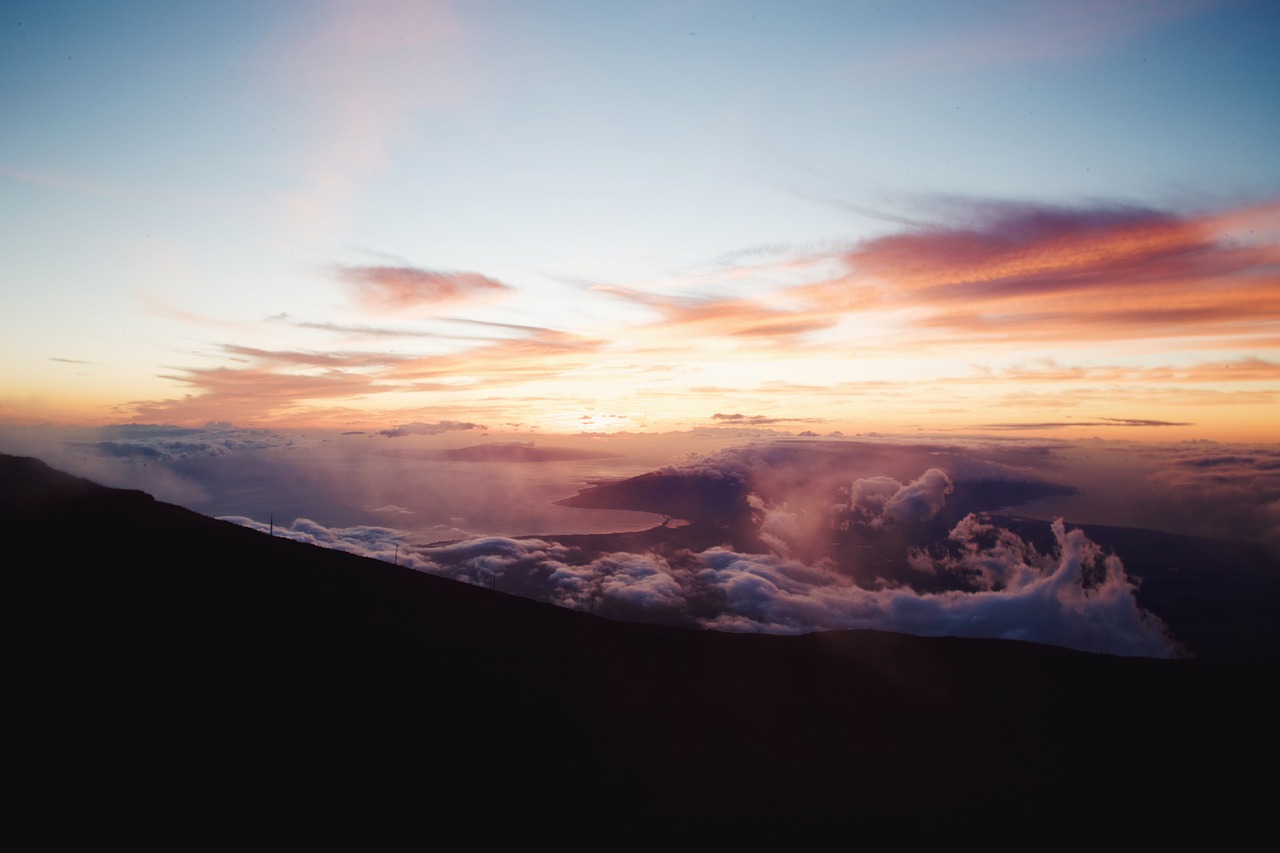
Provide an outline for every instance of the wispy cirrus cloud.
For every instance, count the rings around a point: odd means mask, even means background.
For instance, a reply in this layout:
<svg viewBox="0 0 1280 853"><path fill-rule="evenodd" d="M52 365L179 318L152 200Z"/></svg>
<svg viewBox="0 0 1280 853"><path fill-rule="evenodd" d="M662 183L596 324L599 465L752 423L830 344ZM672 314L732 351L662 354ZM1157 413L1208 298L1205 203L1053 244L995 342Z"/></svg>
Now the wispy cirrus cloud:
<svg viewBox="0 0 1280 853"><path fill-rule="evenodd" d="M379 0L359 5L340 3L315 6L317 14L301 28L295 41L277 49L275 60L280 84L312 106L320 132L313 135L312 147L300 160L298 186L283 199L296 229L316 239L328 238L338 224L339 212L370 177L388 168L393 140L404 133L412 118L420 112L453 104L473 87L477 75L469 71L465 52L466 30L448 3Z"/></svg>
<svg viewBox="0 0 1280 853"><path fill-rule="evenodd" d="M184 368L162 377L175 381L189 390L182 397L162 400L135 401L124 406L127 416L138 419L188 423L222 419L248 424L274 423L286 420L292 416L305 416L318 406L329 407L336 403L396 389L379 385L376 376L358 372L329 369L319 373L302 373L283 370L268 364L257 364L243 368L215 367L211 368Z"/></svg>
<svg viewBox="0 0 1280 853"><path fill-rule="evenodd" d="M628 331L642 339L657 333L669 347L676 340L685 344L712 339L735 340L749 339L751 346L770 345L783 346L799 342L809 333L831 328L838 319L826 310L797 310L769 305L756 299L678 296L610 286L596 286L595 291L608 294L655 311L660 318L654 322L637 326Z"/></svg>
<svg viewBox="0 0 1280 853"><path fill-rule="evenodd" d="M555 380L567 373L595 366L595 354L603 344L602 340L541 328L521 338L498 340L455 353L409 360L396 364L386 377L399 382L414 382L441 380L490 386L537 380Z"/></svg>
<svg viewBox="0 0 1280 853"><path fill-rule="evenodd" d="M432 316L430 326L403 324L394 326L383 323L358 324L301 320L286 314L279 314L267 318L269 322L282 324L300 329L336 335L344 347L356 341L382 340L400 338L438 341L443 340L478 343L508 340L514 336L527 335L559 334L549 327L479 320L471 318ZM480 333L466 334L442 330L449 328L475 329Z"/></svg>
<svg viewBox="0 0 1280 853"><path fill-rule="evenodd" d="M1203 362L1180 366L1062 365L1048 359L1033 364L981 370L975 376L951 378L948 382L1013 382L1026 381L1049 382L1090 382L1155 384L1184 383L1189 384L1247 382L1273 382L1280 379L1280 363L1256 357L1248 357L1227 362Z"/></svg>
<svg viewBox="0 0 1280 853"><path fill-rule="evenodd" d="M393 363L405 360L409 356L397 356L386 353L347 351L270 350L238 345L228 344L221 346L222 350L237 360L254 362L260 365L293 368L327 368L345 370L385 367Z"/></svg>
<svg viewBox="0 0 1280 853"><path fill-rule="evenodd" d="M478 346L443 354L395 353L342 350L274 350L229 344L218 347L238 365L176 368L162 377L179 383L188 390L181 398L132 402L126 406L127 417L188 423L227 418L246 423L275 423L292 418L313 418L321 411L337 411L374 396L410 392L464 392L477 389L490 394L494 389L533 382L559 382L567 375L594 368L593 355L602 341L536 328L521 338L488 339Z"/></svg>

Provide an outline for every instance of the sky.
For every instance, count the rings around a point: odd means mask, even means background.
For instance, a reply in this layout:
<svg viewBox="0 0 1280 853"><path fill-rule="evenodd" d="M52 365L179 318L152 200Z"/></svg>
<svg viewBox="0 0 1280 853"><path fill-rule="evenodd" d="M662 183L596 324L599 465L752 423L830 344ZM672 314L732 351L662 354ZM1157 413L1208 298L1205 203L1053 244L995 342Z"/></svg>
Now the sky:
<svg viewBox="0 0 1280 853"><path fill-rule="evenodd" d="M1280 414L1280 8L1271 2L647 2L75 3L7 3L0 21L0 420L9 427L232 424L239 428L492 433L644 433L738 426L818 435L917 432L1143 441L1276 442Z"/></svg>
<svg viewBox="0 0 1280 853"><path fill-rule="evenodd" d="M729 630L800 631L858 627L1040 640L1087 650L1163 656L1186 654L1177 631L1137 604L1145 554L1109 554L1072 524L1109 524L1236 540L1280 554L1280 5L1242 0L942 2L365 2L87 3L5 3L0 34L0 452L32 454L66 470L262 530L606 615ZM663 519L651 511L562 507L580 488L650 472L734 486L753 535L690 553L651 530L644 546L586 548L570 535L649 530ZM1038 544L955 502L1023 493L1017 513L1053 525ZM1206 578L1253 571L1220 545L1202 545ZM880 577L867 549L893 554L896 575Z"/></svg>

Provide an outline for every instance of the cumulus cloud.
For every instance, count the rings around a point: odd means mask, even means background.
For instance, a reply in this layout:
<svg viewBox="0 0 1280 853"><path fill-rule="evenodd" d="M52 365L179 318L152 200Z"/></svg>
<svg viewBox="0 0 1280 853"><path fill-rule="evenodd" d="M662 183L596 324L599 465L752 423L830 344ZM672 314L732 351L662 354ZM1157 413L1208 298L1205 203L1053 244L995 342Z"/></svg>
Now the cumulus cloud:
<svg viewBox="0 0 1280 853"><path fill-rule="evenodd" d="M928 522L937 516L959 482L966 486L966 503L976 510L1023 502L1044 493L1069 493L1071 488L1048 482L1043 472L1054 465L1047 448L1027 444L980 448L924 443L913 445L865 441L775 439L731 447L709 454L694 455L661 471L672 475L721 480L739 485L745 494L761 540L780 555L816 560L834 547L833 531L848 532L852 529L885 531Z"/></svg>
<svg viewBox="0 0 1280 853"><path fill-rule="evenodd" d="M793 634L820 630L872 628L931 636L987 637L1026 640L1112 654L1166 657L1180 653L1164 624L1137 606L1133 586L1117 556L1105 554L1079 530L1067 531L1061 519L1053 523L1054 549L1044 556L1014 534L968 516L950 534L957 553L937 557L915 554L915 560L945 571L966 573L974 580L968 589L927 594L904 586L862 587L827 563L810 564L774 553L741 553L725 547L672 554L618 552L592 554L548 540L487 537L431 547L411 546L404 535L389 529L364 526L330 530L303 518L276 535L400 563L417 569L611 617L665 622L722 630ZM263 524L233 517L233 521L265 531Z"/></svg>
<svg viewBox="0 0 1280 853"><path fill-rule="evenodd" d="M952 482L945 472L936 468L930 468L914 481L904 485L889 498L884 507L884 517L903 523L933 519L945 504L946 495L951 494L953 490Z"/></svg>
<svg viewBox="0 0 1280 853"><path fill-rule="evenodd" d="M561 564L548 577L548 600L559 605L613 616L651 621L684 621L691 609L691 596L696 594L694 575L689 569L674 565L666 558L654 553L615 552L602 555L586 564Z"/></svg>
<svg viewBox="0 0 1280 853"><path fill-rule="evenodd" d="M532 598L546 598L547 578L563 565L569 549L552 542L531 538L526 539L493 536L472 539L450 544L419 549L420 558L427 563L426 570L464 582L500 588L504 591Z"/></svg>
<svg viewBox="0 0 1280 853"><path fill-rule="evenodd" d="M849 486L847 505L837 505L836 509L847 513L844 523L862 523L874 528L893 523L907 523L932 519L943 507L947 495L953 492L952 480L939 468L930 468L918 478L904 485L892 477L882 476L861 478Z"/></svg>
<svg viewBox="0 0 1280 853"><path fill-rule="evenodd" d="M422 570L432 569L431 564L406 550L401 560L400 549L408 543L405 534L390 528L362 525L344 528L330 528L306 518L295 519L289 526L278 526L239 516L223 516L222 520L279 537L389 562L393 561Z"/></svg>

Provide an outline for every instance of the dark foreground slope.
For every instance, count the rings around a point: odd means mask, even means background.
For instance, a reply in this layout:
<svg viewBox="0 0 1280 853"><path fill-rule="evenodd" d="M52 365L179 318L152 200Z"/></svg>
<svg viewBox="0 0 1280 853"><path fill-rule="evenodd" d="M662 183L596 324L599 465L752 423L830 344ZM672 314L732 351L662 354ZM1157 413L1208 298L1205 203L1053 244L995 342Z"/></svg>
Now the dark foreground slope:
<svg viewBox="0 0 1280 853"><path fill-rule="evenodd" d="M789 637L716 634L610 621L260 534L158 502L141 493L105 489L20 458L0 457L0 496L15 662L7 677L17 751L10 765L29 806L116 829L182 825L185 840L257 815L285 816L314 828L354 814L421 823L424 834L459 824L479 830L516 826L538 835L673 830L690 823L732 834L767 820L807 828L908 816L910 829L980 834L1010 826L1070 826L1111 814L1141 830L1223 820L1228 833L1266 813L1267 786L1255 787L1239 760L1272 768L1277 754L1266 690L1273 674L1251 665L1120 659L1013 642L915 638L868 631Z"/></svg>

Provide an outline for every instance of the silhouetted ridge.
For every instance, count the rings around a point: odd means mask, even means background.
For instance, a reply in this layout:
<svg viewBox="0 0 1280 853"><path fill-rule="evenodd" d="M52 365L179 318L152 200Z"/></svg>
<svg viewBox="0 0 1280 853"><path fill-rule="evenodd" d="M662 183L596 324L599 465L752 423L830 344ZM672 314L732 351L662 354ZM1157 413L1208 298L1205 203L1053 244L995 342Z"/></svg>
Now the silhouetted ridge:
<svg viewBox="0 0 1280 853"><path fill-rule="evenodd" d="M88 480L59 471L34 458L0 455L0 512L8 513L37 511L57 506L66 501L82 499L92 495L104 496L111 491Z"/></svg>
<svg viewBox="0 0 1280 853"><path fill-rule="evenodd" d="M16 658L8 683L21 748L8 769L30 791L53 791L93 825L161 816L195 832L246 817L243 804L304 805L311 816L347 813L358 803L413 816L424 828L544 825L559 820L561 800L600 825L627 827L635 820L664 833L693 823L731 834L745 822L801 822L805 829L910 816L913 828L953 829L973 816L1040 828L1096 798L1121 797L1109 819L1218 822L1268 814L1269 789L1236 772L1237 755L1269 767L1278 754L1266 694L1273 673L1229 665L1100 656L1018 642L922 638L868 631L781 636L721 634L607 620L252 531L129 492L105 489L32 461L0 456L0 508L11 552L6 567Z"/></svg>

